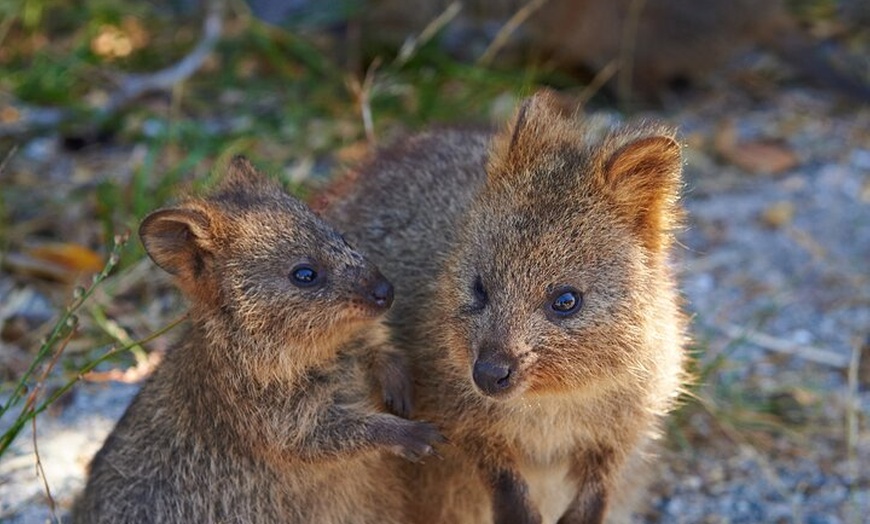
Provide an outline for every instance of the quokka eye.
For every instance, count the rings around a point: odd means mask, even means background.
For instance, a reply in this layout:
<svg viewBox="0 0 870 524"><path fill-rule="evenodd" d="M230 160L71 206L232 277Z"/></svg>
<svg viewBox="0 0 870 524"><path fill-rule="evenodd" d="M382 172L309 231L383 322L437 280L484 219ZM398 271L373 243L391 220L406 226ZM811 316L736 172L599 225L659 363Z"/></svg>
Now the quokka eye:
<svg viewBox="0 0 870 524"><path fill-rule="evenodd" d="M293 269L290 274L290 279L292 283L298 287L312 287L319 284L320 276L315 268L308 264L300 264Z"/></svg>
<svg viewBox="0 0 870 524"><path fill-rule="evenodd" d="M472 308L473 310L478 311L486 307L489 301L488 294L482 280L482 276L478 275L473 282L472 289L474 297L474 302Z"/></svg>
<svg viewBox="0 0 870 524"><path fill-rule="evenodd" d="M572 315L578 311L582 304L582 294L578 291L572 288L564 288L557 291L553 296L554 297L549 307L557 315L561 317L566 317Z"/></svg>

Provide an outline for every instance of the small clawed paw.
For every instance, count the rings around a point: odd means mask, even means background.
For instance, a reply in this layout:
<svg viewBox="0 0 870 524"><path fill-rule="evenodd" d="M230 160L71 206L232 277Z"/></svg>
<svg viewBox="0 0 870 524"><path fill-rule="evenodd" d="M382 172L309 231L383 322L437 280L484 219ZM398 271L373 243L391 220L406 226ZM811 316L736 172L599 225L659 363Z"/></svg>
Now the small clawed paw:
<svg viewBox="0 0 870 524"><path fill-rule="evenodd" d="M405 360L400 354L389 354L385 362L378 371L377 378L380 384L384 403L389 412L403 418L409 418L413 408L412 403L412 395L413 389L409 370Z"/></svg>
<svg viewBox="0 0 870 524"><path fill-rule="evenodd" d="M434 425L426 422L410 422L403 427L397 444L394 448L394 453L410 461L417 462L428 456L439 456L434 446L446 442L446 440Z"/></svg>
<svg viewBox="0 0 870 524"><path fill-rule="evenodd" d="M404 418L408 418L412 410L412 397L410 381L399 379L383 384L383 399L386 407L391 413Z"/></svg>

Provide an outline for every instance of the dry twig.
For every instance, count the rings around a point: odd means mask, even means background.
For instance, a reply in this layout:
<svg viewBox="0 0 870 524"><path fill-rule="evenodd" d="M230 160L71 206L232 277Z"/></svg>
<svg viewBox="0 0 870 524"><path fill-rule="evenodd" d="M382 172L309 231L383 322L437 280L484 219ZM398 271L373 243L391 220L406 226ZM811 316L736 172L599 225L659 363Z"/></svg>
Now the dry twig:
<svg viewBox="0 0 870 524"><path fill-rule="evenodd" d="M0 175L2 175L8 163L17 151L17 145L13 145L9 152L5 155L2 161L0 161Z"/></svg>
<svg viewBox="0 0 870 524"><path fill-rule="evenodd" d="M858 491L859 466L857 449L859 437L859 419L860 413L859 386L859 371L861 359L861 355L865 345L870 344L870 336L867 341L854 340L852 351L847 374L846 417L846 456L849 467L849 476L848 483L851 506L850 511L853 522L859 522L860 518L855 497Z"/></svg>
<svg viewBox="0 0 870 524"><path fill-rule="evenodd" d="M347 82L348 87L355 98L360 110L366 136L369 146L374 147L376 144L376 139L371 108L371 99L374 88L377 70L381 64L381 60L377 56L369 66L362 82L355 78L350 78Z"/></svg>
<svg viewBox="0 0 870 524"><path fill-rule="evenodd" d="M427 43L451 21L458 15L463 5L458 1L454 1L437 17L430 22L421 32L418 36L407 39L402 45L396 58L393 63L394 66L400 67L407 63L416 53L418 49Z"/></svg>
<svg viewBox="0 0 870 524"><path fill-rule="evenodd" d="M829 350L811 346L797 344L793 342L732 324L723 324L716 327L731 339L744 340L761 348L798 357L810 361L846 370L850 365L850 358Z"/></svg>
<svg viewBox="0 0 870 524"><path fill-rule="evenodd" d="M142 96L148 93L167 90L190 77L202 66L205 60L215 47L223 31L224 0L212 0L207 3L207 12L204 20L202 38L190 53L176 63L162 70L147 74L132 74L120 75L117 81L118 88L110 94L106 103L93 109L97 122L101 122L123 109ZM0 136L18 136L53 128L67 123L82 115L78 111L62 108L33 107L22 104L12 104L20 117L12 122L0 123Z"/></svg>
<svg viewBox="0 0 870 524"><path fill-rule="evenodd" d="M483 66L489 66L495 57L507 43L513 33L537 11L546 4L549 0L531 0L520 9L503 25L484 52L477 60L477 64Z"/></svg>
<svg viewBox="0 0 870 524"><path fill-rule="evenodd" d="M70 330L61 342L57 347L51 359L47 364L27 400L25 408L33 413L34 409L39 393L44 387L47 377L58 361L60 356L64 351L70 340L77 331L77 321L75 316L70 317ZM56 504L51 491L40 456L38 446L36 415L31 419L32 431L32 442L35 460L36 475L41 478L50 509L55 522L60 522L56 512Z"/></svg>
<svg viewBox="0 0 870 524"><path fill-rule="evenodd" d="M577 97L577 106L585 106L592 97L616 74L619 69L619 63L617 60L613 60L598 72L592 80Z"/></svg>

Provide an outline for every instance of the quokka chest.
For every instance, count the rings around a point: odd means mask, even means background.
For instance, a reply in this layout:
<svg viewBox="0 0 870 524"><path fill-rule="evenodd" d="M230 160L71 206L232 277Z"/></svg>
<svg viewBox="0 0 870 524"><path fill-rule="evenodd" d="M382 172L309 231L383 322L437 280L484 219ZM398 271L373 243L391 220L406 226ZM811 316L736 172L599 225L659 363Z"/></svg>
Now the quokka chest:
<svg viewBox="0 0 870 524"><path fill-rule="evenodd" d="M566 511L575 497L579 488L576 480L571 477L570 472L571 464L567 457L560 460L546 463L528 462L522 462L519 466L519 470L528 487L530 499L535 507L539 509L542 519L542 523L556 523Z"/></svg>

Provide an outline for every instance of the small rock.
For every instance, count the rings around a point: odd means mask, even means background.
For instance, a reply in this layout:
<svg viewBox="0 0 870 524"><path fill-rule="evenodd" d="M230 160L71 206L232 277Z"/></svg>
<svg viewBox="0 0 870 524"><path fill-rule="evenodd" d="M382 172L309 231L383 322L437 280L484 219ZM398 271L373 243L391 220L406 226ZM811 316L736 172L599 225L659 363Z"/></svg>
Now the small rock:
<svg viewBox="0 0 870 524"><path fill-rule="evenodd" d="M786 201L781 201L773 204L766 208L761 214L760 218L763 224L774 229L778 229L791 223L795 214L795 206L792 202Z"/></svg>
<svg viewBox="0 0 870 524"><path fill-rule="evenodd" d="M855 167L861 169L865 169L870 170L870 150L862 149L857 149L851 152L850 159L850 163Z"/></svg>
<svg viewBox="0 0 870 524"><path fill-rule="evenodd" d="M795 152L784 142L777 140L759 140L755 141L737 143L734 147L720 152L727 161L748 172L758 174L776 174L791 170L799 165L799 160Z"/></svg>

